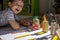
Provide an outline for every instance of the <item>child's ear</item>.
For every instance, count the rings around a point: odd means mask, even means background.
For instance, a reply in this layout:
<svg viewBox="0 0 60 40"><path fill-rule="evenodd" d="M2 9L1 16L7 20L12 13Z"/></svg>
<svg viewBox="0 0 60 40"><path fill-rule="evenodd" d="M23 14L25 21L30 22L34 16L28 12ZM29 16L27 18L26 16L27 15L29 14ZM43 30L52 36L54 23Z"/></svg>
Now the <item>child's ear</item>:
<svg viewBox="0 0 60 40"><path fill-rule="evenodd" d="M11 2L10 3L9 1L8 6L11 6Z"/></svg>

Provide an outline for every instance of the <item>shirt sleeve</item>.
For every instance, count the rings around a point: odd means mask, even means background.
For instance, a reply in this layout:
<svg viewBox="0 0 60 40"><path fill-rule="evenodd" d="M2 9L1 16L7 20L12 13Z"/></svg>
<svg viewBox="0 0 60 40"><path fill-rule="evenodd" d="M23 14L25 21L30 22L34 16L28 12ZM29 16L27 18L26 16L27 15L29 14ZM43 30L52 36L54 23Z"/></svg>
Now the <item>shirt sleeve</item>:
<svg viewBox="0 0 60 40"><path fill-rule="evenodd" d="M15 20L14 15L13 13L8 13L7 16L7 20Z"/></svg>
<svg viewBox="0 0 60 40"><path fill-rule="evenodd" d="M14 15L15 19L16 20L20 20L20 17L18 15Z"/></svg>

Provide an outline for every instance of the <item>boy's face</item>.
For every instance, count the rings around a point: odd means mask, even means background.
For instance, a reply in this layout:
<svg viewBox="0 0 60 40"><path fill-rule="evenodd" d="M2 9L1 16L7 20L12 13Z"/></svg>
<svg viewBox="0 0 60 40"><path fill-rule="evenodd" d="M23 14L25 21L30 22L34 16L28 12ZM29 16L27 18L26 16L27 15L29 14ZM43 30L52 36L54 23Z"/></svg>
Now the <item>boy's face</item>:
<svg viewBox="0 0 60 40"><path fill-rule="evenodd" d="M11 8L14 13L17 14L22 11L23 5L24 5L22 1L17 1L19 0L15 1L12 3L11 4Z"/></svg>

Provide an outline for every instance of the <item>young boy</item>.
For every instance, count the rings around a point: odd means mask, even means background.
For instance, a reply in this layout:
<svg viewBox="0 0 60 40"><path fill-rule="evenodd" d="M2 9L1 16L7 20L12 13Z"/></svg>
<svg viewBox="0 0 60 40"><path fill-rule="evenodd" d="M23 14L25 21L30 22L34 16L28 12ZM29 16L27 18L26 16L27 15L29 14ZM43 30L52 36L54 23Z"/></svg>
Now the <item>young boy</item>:
<svg viewBox="0 0 60 40"><path fill-rule="evenodd" d="M16 30L20 28L20 25L15 21L16 19L15 17L17 17L17 16L14 16L23 10L22 9L24 5L23 0L9 0L9 2L8 2L8 8L2 11L2 12L0 12L0 26L3 26L7 24L10 24L11 26L14 30ZM29 22L27 22L28 25L30 25L30 23ZM18 20L18 19L17 19ZM26 24L25 25L26 25Z"/></svg>

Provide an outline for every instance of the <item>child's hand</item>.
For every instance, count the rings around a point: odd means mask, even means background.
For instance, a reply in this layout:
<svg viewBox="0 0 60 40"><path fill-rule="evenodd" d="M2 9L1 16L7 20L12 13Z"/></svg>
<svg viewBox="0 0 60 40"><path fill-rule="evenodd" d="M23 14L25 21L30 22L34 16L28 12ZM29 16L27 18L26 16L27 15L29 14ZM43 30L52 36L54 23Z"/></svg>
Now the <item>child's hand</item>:
<svg viewBox="0 0 60 40"><path fill-rule="evenodd" d="M21 20L17 22L20 23L22 25L27 27L30 26L31 23L28 21L24 20Z"/></svg>
<svg viewBox="0 0 60 40"><path fill-rule="evenodd" d="M30 22L26 21L24 21L23 25L27 27L30 26Z"/></svg>

